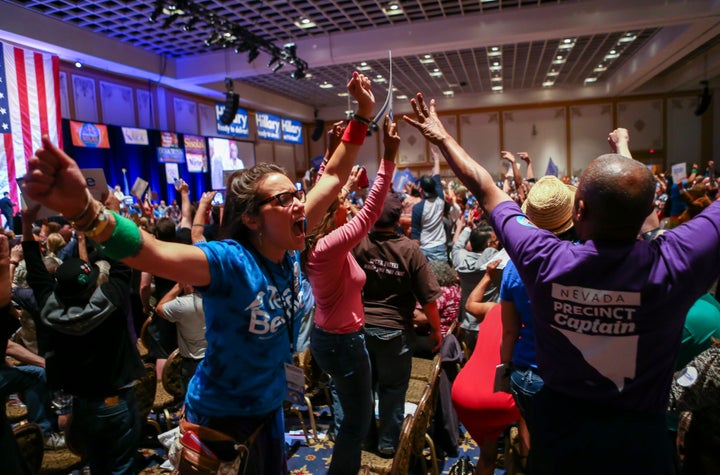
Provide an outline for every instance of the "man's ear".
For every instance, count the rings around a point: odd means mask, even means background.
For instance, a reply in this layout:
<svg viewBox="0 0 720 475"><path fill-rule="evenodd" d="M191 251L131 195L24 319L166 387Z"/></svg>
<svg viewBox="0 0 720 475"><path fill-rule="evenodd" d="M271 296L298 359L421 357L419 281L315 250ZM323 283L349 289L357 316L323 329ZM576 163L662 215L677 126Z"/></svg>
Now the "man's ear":
<svg viewBox="0 0 720 475"><path fill-rule="evenodd" d="M262 226L262 221L259 216L254 216L247 213L243 213L241 218L244 225L248 228L253 231L259 231Z"/></svg>
<svg viewBox="0 0 720 475"><path fill-rule="evenodd" d="M575 202L573 212L573 219L575 223L582 222L585 218L586 211L584 199L576 199Z"/></svg>

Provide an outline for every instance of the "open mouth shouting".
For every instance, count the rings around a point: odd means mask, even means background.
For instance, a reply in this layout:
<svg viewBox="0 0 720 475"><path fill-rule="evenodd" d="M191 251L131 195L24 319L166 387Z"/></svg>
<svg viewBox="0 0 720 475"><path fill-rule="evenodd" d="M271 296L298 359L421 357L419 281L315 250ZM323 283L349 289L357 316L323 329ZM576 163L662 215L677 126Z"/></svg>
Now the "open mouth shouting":
<svg viewBox="0 0 720 475"><path fill-rule="evenodd" d="M293 224L293 230L295 237L304 238L307 230L307 220L304 216L300 219L296 220Z"/></svg>

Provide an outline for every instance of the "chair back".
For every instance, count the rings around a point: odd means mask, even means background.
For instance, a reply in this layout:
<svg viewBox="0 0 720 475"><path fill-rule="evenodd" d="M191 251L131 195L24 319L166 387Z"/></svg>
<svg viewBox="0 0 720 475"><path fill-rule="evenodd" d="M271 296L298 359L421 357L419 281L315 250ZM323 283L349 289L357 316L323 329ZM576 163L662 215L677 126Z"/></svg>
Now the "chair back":
<svg viewBox="0 0 720 475"><path fill-rule="evenodd" d="M169 356L162 371L162 385L167 392L172 395L175 401L183 400L187 389L182 377L182 367L183 357L179 354L179 349L175 349Z"/></svg>
<svg viewBox="0 0 720 475"><path fill-rule="evenodd" d="M415 425L415 417L411 415L406 415L402 425L399 440L390 471L390 475L408 475L410 468L410 461L413 449L413 432Z"/></svg>
<svg viewBox="0 0 720 475"><path fill-rule="evenodd" d="M145 374L135 382L134 388L136 395L140 420L143 421L147 419L153 407L156 392L157 380L155 365L149 363L145 363Z"/></svg>
<svg viewBox="0 0 720 475"><path fill-rule="evenodd" d="M152 343L151 338L152 338L148 330L148 328L152 320L152 313L146 318L143 324L140 331L139 339L146 352L152 348Z"/></svg>
<svg viewBox="0 0 720 475"><path fill-rule="evenodd" d="M36 423L28 423L17 426L12 430L18 443L22 457L33 474L38 473L41 469L44 451L44 440L41 428Z"/></svg>

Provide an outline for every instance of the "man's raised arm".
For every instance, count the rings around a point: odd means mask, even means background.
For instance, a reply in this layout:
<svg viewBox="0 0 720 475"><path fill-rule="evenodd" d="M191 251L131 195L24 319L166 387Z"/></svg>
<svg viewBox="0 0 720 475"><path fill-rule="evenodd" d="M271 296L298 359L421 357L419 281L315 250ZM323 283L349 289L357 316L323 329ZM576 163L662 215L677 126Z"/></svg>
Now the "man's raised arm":
<svg viewBox="0 0 720 475"><path fill-rule="evenodd" d="M490 173L478 163L471 158L467 153L444 128L437 116L434 99L430 101L429 109L421 93L410 101L417 118L413 119L407 116L402 116L405 121L419 130L427 140L438 147L455 174L460 180L474 195L485 212L489 214L501 201L511 201L510 197L496 186Z"/></svg>

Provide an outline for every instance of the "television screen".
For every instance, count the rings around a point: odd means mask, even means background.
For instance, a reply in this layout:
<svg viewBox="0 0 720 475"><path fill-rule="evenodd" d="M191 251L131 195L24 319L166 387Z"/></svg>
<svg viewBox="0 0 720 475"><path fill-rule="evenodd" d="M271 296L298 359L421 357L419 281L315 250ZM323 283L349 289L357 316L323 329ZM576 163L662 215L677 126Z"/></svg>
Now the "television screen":
<svg viewBox="0 0 720 475"><path fill-rule="evenodd" d="M255 162L254 151L254 146L252 143L233 140L222 138L208 138L211 174L211 184L213 189L224 189L227 177L234 171L254 166Z"/></svg>

